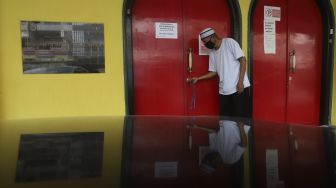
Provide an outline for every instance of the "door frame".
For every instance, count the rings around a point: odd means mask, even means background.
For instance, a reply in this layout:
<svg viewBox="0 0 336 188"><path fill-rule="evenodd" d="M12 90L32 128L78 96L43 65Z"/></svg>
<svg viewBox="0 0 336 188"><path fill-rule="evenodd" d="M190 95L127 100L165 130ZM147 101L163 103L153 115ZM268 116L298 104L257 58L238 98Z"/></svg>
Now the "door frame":
<svg viewBox="0 0 336 188"><path fill-rule="evenodd" d="M124 65L124 73L125 97L126 115L134 115L134 89L133 66L133 56L132 33L132 10L135 0L124 0L122 13L123 15L123 33ZM233 38L241 45L242 36L241 15L239 2L235 0L227 0L229 6L231 19L231 33L233 33Z"/></svg>
<svg viewBox="0 0 336 188"><path fill-rule="evenodd" d="M330 1L318 0L314 0L319 8L321 14L322 20L322 31L323 35L322 44L322 57L321 80L321 84L320 107L320 124L323 125L332 123L331 122L332 93L333 79L333 71L334 49L334 37L335 27L333 9ZM250 79L252 87L251 86L252 112L253 110L253 18L255 10L258 0L251 0L248 16L249 16L248 21L248 60L250 67L248 70L251 80Z"/></svg>

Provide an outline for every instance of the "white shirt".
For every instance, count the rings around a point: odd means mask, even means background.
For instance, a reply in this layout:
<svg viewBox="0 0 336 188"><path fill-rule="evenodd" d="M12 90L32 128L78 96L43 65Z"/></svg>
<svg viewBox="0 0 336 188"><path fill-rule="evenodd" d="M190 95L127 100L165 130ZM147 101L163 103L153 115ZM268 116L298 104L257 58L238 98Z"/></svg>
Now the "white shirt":
<svg viewBox="0 0 336 188"><path fill-rule="evenodd" d="M240 136L240 132L236 122L233 121L221 120L219 124L220 124L220 128L218 132L216 133L210 133L209 136L209 145L211 150L214 150L219 152L221 156L224 163L228 164L232 164L238 161L244 152L245 148L241 146L240 147L241 140ZM244 125L244 130L246 135L250 128L249 126Z"/></svg>
<svg viewBox="0 0 336 188"><path fill-rule="evenodd" d="M231 38L224 38L219 49L215 50L211 50L209 57L209 71L218 73L219 79L219 94L225 95L229 95L237 92L237 86L239 78L240 67L240 63L238 59L244 56L244 54L241 49L239 45L236 41ZM251 86L245 71L244 79L243 83L245 88Z"/></svg>

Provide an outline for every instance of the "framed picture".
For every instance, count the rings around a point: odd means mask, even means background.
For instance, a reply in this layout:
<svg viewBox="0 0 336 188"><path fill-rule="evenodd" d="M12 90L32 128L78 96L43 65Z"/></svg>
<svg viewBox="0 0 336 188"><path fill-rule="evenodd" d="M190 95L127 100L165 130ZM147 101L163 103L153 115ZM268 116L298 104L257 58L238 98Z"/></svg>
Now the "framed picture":
<svg viewBox="0 0 336 188"><path fill-rule="evenodd" d="M85 23L63 22L28 21L21 21L22 56L23 62L23 74L54 74L77 73L105 73L104 40L104 25L97 23Z"/></svg>

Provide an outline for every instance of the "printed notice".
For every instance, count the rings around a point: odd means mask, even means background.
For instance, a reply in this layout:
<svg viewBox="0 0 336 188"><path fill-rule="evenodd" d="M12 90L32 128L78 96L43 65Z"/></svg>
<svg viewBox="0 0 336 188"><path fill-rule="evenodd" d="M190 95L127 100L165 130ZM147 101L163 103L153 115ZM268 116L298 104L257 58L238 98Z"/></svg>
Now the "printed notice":
<svg viewBox="0 0 336 188"><path fill-rule="evenodd" d="M276 21L280 21L281 17L281 11L280 7L266 6L264 6L264 19Z"/></svg>
<svg viewBox="0 0 336 188"><path fill-rule="evenodd" d="M276 52L276 28L275 21L271 20L264 20L264 53L267 54L275 54Z"/></svg>
<svg viewBox="0 0 336 188"><path fill-rule="evenodd" d="M172 178L177 177L177 171L178 163L176 162L155 162L155 178Z"/></svg>
<svg viewBox="0 0 336 188"><path fill-rule="evenodd" d="M171 39L177 39L178 37L177 27L177 23L168 23L156 22L155 25L155 32L156 38Z"/></svg>
<svg viewBox="0 0 336 188"><path fill-rule="evenodd" d="M198 36L199 40L198 38L199 46L199 55L209 55L209 54L211 50L212 49L209 49L205 46L200 37L201 36Z"/></svg>

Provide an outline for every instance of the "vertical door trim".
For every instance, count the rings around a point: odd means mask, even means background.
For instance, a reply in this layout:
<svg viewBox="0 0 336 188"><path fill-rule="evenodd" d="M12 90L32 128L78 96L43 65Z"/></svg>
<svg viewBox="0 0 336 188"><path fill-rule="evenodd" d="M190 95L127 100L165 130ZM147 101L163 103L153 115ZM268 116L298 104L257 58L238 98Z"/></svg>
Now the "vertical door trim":
<svg viewBox="0 0 336 188"><path fill-rule="evenodd" d="M253 118L253 108L254 104L253 97L254 92L253 81L253 18L255 10L258 0L251 0L249 8L248 19L248 55L247 62L249 66L248 67L248 73L250 80L251 85L250 90L250 103L251 107L250 108L251 118Z"/></svg>
<svg viewBox="0 0 336 188"><path fill-rule="evenodd" d="M334 16L332 7L330 1L320 0L315 0L320 10L322 21L323 30L322 31L323 35L322 44L322 63L321 86L320 109L320 121L321 125L327 124L331 124L331 110L332 96L333 74L333 70L334 36Z"/></svg>
<svg viewBox="0 0 336 188"><path fill-rule="evenodd" d="M134 88L133 65L133 56L132 33L132 10L135 0L124 0L123 7L123 33L124 65L124 73L125 97L126 115L134 115ZM237 0L233 1L227 0L230 9L231 21L231 29L235 39L241 44L241 38L242 34L241 29L241 16L240 7Z"/></svg>
<svg viewBox="0 0 336 188"><path fill-rule="evenodd" d="M125 104L125 114L128 115L133 115L134 113L134 90L133 69L133 55L132 34L132 9L134 2L134 0L124 0L122 13L123 15L122 19L123 29L123 50L124 54L123 58L124 62L124 72Z"/></svg>
<svg viewBox="0 0 336 188"><path fill-rule="evenodd" d="M320 124L330 124L331 120L331 113L332 91L333 80L332 76L333 74L334 38L334 16L332 8L330 1L316 0L316 3L319 7L322 19L323 35L322 48L323 54L322 52L321 86L320 109ZM252 0L250 6L249 10L248 31L249 32L248 37L248 61L251 68L249 70L250 78L253 78L253 19L255 8L259 0ZM252 99L253 99L253 79L250 80L252 85L251 89ZM253 100L252 101L252 111L253 109ZM329 32L333 29L333 33Z"/></svg>

